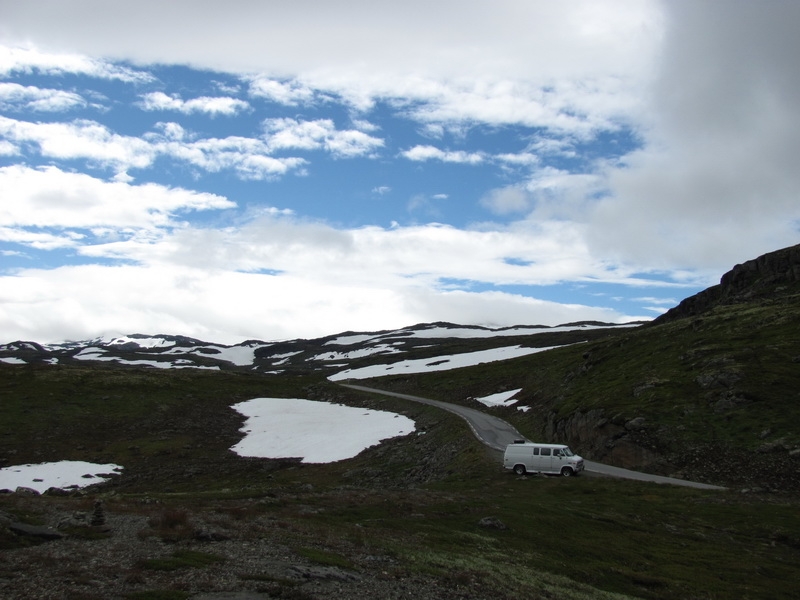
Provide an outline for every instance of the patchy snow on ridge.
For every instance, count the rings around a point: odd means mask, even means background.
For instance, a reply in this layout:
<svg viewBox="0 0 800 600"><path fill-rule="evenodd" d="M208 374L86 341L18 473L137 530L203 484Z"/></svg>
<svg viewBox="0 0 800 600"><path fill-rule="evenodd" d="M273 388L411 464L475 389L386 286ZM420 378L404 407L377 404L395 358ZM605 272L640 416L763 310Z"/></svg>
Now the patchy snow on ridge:
<svg viewBox="0 0 800 600"><path fill-rule="evenodd" d="M106 481L110 476L119 474L123 467L115 464L99 464L81 461L61 461L48 463L29 464L7 467L0 469L0 489L14 490L18 487L25 487L33 489L41 493L52 487L61 488L80 488Z"/></svg>
<svg viewBox="0 0 800 600"><path fill-rule="evenodd" d="M137 345L142 348L150 349L155 348L163 348L175 346L175 342L161 338L151 337L136 338L127 336L117 336L104 343L108 346L122 345L132 343Z"/></svg>
<svg viewBox="0 0 800 600"><path fill-rule="evenodd" d="M607 325L598 325L580 324L578 325L566 325L550 327L544 326L521 326L504 329L496 329L476 327L451 327L433 326L428 328L414 329L405 329L375 334L363 334L343 335L325 343L325 345L351 345L399 337L410 338L483 338L521 336L533 335L543 333L552 333L585 330L590 330L634 326L639 324Z"/></svg>
<svg viewBox="0 0 800 600"><path fill-rule="evenodd" d="M517 401L512 398L523 389L521 388L518 389L497 393L487 396L474 399L488 407L501 406L508 406L517 402Z"/></svg>
<svg viewBox="0 0 800 600"><path fill-rule="evenodd" d="M429 372L447 370L514 358L548 350L559 346L532 348L517 346L512 346L486 350L422 359L411 359L389 364L373 365L355 369L349 369L332 375L327 378L331 381L339 381L349 379L364 379L389 375L425 373Z"/></svg>
<svg viewBox="0 0 800 600"><path fill-rule="evenodd" d="M207 358L229 362L237 366L248 366L253 364L255 359L255 352L258 348L270 345L265 343L263 346L229 346L209 345L190 348L174 348L163 353L165 355L173 355L177 354L186 355L192 354Z"/></svg>
<svg viewBox="0 0 800 600"><path fill-rule="evenodd" d="M27 364L26 361L16 357L0 357L0 362L6 363L9 364Z"/></svg>
<svg viewBox="0 0 800 600"><path fill-rule="evenodd" d="M241 430L247 436L230 449L241 456L268 458L301 458L303 463L330 463L354 457L362 451L386 439L411 434L415 429L414 421L404 416L389 412L302 399L282 398L257 398L232 405L234 409L248 418Z"/></svg>
<svg viewBox="0 0 800 600"><path fill-rule="evenodd" d="M387 344L379 344L374 346L345 352L328 352L309 358L308 361L322 361L351 360L361 358L377 354L394 354L401 353L404 351Z"/></svg>
<svg viewBox="0 0 800 600"><path fill-rule="evenodd" d="M104 349L95 347L90 347L82 350L72 357L79 360L95 361L114 362L125 365L136 366L147 366L164 369L173 369L188 368L212 370L219 370L219 366L207 366L197 365L193 363L185 364L177 364L180 363L186 363L189 361L183 360L173 362L141 359L142 360L128 360L113 356L107 356L107 353Z"/></svg>

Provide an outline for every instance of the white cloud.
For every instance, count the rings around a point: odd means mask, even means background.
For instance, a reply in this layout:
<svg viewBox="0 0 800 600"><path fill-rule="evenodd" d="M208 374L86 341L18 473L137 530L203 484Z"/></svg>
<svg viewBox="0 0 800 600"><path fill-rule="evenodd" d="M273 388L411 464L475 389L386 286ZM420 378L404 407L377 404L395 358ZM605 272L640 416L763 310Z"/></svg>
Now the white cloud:
<svg viewBox="0 0 800 600"><path fill-rule="evenodd" d="M230 97L209 97L205 96L186 100L181 99L178 95L168 95L162 92L153 92L142 95L142 107L147 111L164 110L170 110L188 114L199 112L215 115L234 115L249 108L249 104L244 101Z"/></svg>
<svg viewBox="0 0 800 600"><path fill-rule="evenodd" d="M8 76L15 73L25 73L36 72L53 75L64 74L77 74L104 79L111 79L134 83L150 82L153 78L150 74L100 60L93 59L80 54L68 53L53 53L42 51L32 47L12 47L0 45L0 76Z"/></svg>
<svg viewBox="0 0 800 600"><path fill-rule="evenodd" d="M439 160L443 162L457 163L476 164L484 162L485 156L479 152L453 151L445 151L430 145L417 145L408 150L402 151L399 155L410 160L420 162L430 160Z"/></svg>
<svg viewBox="0 0 800 600"><path fill-rule="evenodd" d="M31 231L17 227L7 227L0 225L0 240L6 242L18 244L41 250L51 250L63 248L77 247L80 236L72 235L68 233L58 234ZM19 255L17 254L4 254L7 255Z"/></svg>
<svg viewBox="0 0 800 600"><path fill-rule="evenodd" d="M32 143L37 145L41 154L46 157L64 159L83 158L120 170L148 167L152 162L157 152L147 141L137 138L115 134L99 123L87 120L77 120L70 123L37 123L15 120L0 116L0 135L5 136L8 140L19 144Z"/></svg>
<svg viewBox="0 0 800 600"><path fill-rule="evenodd" d="M624 318L613 311L541 302L519 296L494 293L439 292L414 285L390 288L365 283L321 281L290 275L271 275L169 266L115 266L86 265L61 267L53 270L24 270L0 278L0 327L6 340L29 339L45 342L90 338L102 334L122 334L126 331L167 331L222 343L235 343L250 338L269 340L320 336L335 331L399 328L413 323L446 320L499 326L530 322L557 324L586 317L609 321Z"/></svg>
<svg viewBox="0 0 800 600"><path fill-rule="evenodd" d="M516 185L500 188L492 190L481 198L480 203L496 214L503 215L513 213L519 213L527 211L530 206L531 200L530 196L522 186Z"/></svg>
<svg viewBox="0 0 800 600"><path fill-rule="evenodd" d="M168 188L153 184L133 186L123 182L105 182L85 174L64 172L54 167L35 169L18 165L0 168L0 196L14 198L14 202L5 202L0 209L0 225L8 227L23 227L88 228L101 227L150 229L174 225L174 214L183 211L233 208L235 204L223 197L207 193L200 193L179 188Z"/></svg>
<svg viewBox="0 0 800 600"><path fill-rule="evenodd" d="M19 147L6 140L0 140L0 156L13 156L19 154Z"/></svg>
<svg viewBox="0 0 800 600"><path fill-rule="evenodd" d="M250 95L256 98L265 98L284 105L293 106L300 104L307 104L312 103L315 99L315 91L311 88L297 81L280 81L263 76L254 78L250 83L249 91Z"/></svg>
<svg viewBox="0 0 800 600"><path fill-rule="evenodd" d="M317 98L340 97L359 110L371 108L377 99L404 102L410 115L424 122L523 123L528 125L584 132L630 116L658 49L662 26L661 7L656 1L614 0L580 0L568 3L530 2L469 2L442 0L435 5L418 0L398 4L355 1L344 7L325 2L262 4L239 0L225 6L206 4L200 9L188 0L165 3L146 0L121 8L80 0L67 7L54 1L47 4L48 18L42 18L42 8L21 3L6 7L0 33L10 44L32 38L47 41L48 46L71 48L89 55L124 57L139 64L182 64L237 73L251 79L251 94L289 105L307 104Z"/></svg>
<svg viewBox="0 0 800 600"><path fill-rule="evenodd" d="M0 83L0 109L7 110L27 110L47 112L55 112L67 110L71 108L86 106L86 101L78 94L59 90L38 88L33 86L24 86L14 83Z"/></svg>
<svg viewBox="0 0 800 600"><path fill-rule="evenodd" d="M192 140L183 128L175 124L162 124L160 133L151 133L142 138L117 134L95 121L79 120L68 123L37 123L15 120L0 116L0 135L17 144L34 143L44 157L63 159L85 159L115 170L119 173L150 167L157 156L166 155L212 172L233 168L243 179L261 179L280 176L306 165L303 158L268 156L273 150L259 139L234 136L220 139L216 138ZM339 132L333 132L325 143L334 146ZM345 156L348 149L332 147L331 151Z"/></svg>
<svg viewBox="0 0 800 600"><path fill-rule="evenodd" d="M263 122L266 143L270 151L292 149L309 151L323 149L338 157L351 157L369 155L384 145L384 141L357 130L338 130L332 119L319 119L311 121L302 121L290 118L270 118Z"/></svg>

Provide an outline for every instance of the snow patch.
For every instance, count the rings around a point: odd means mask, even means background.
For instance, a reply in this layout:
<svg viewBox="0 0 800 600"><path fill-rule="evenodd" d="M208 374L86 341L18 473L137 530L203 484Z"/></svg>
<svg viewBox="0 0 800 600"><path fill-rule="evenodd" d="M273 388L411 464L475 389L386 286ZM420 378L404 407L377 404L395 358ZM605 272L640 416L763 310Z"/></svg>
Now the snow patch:
<svg viewBox="0 0 800 600"><path fill-rule="evenodd" d="M480 351L422 359L411 359L389 364L375 365L354 369L349 369L332 375L327 378L331 381L339 381L349 379L364 379L388 375L425 373L429 372L447 370L514 358L548 350L559 346L532 348L517 346L510 346Z"/></svg>
<svg viewBox="0 0 800 600"><path fill-rule="evenodd" d="M497 393L484 397L476 398L474 399L488 407L501 406L508 406L517 402L517 400L513 400L513 397L523 389L519 387L519 389Z"/></svg>
<svg viewBox="0 0 800 600"><path fill-rule="evenodd" d="M48 463L29 464L7 467L0 469L0 489L9 489L13 491L18 487L25 487L33 489L41 493L52 487L61 488L80 488L106 481L113 475L118 475L124 467L114 464L99 464L81 461L60 461Z"/></svg>
<svg viewBox="0 0 800 600"><path fill-rule="evenodd" d="M389 412L302 399L284 398L257 398L235 404L233 408L248 418L241 430L247 436L230 449L241 456L268 458L301 458L303 463L330 463L354 457L365 449L389 438L408 435L416 429L414 421L404 416Z"/></svg>

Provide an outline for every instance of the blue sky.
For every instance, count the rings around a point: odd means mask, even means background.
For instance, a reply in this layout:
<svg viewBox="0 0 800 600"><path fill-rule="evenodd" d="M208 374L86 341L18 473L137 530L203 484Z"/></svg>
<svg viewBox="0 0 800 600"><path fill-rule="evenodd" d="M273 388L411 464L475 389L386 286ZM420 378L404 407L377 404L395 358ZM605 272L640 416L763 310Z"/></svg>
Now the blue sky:
<svg viewBox="0 0 800 600"><path fill-rule="evenodd" d="M800 170L794 147L800 127L800 78L794 65L799 9L792 2L730 2L722 15L712 2L594 1L559 3L509 0L429 3L232 1L216 7L181 1L124 6L97 0L0 2L0 291L0 341L84 339L105 334L174 333L222 343L320 336L348 330L370 331L438 320L492 326L556 324L582 320L617 322L652 318L717 280L734 264L798 242Z"/></svg>

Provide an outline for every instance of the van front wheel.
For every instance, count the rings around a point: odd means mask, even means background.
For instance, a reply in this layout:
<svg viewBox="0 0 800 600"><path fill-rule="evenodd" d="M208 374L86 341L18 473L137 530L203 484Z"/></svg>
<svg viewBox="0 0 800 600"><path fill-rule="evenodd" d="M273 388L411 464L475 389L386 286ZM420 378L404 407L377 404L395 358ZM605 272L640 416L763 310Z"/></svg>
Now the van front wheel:
<svg viewBox="0 0 800 600"><path fill-rule="evenodd" d="M561 471L561 475L565 477L569 477L573 475L574 474L572 469L568 467L564 467Z"/></svg>
<svg viewBox="0 0 800 600"><path fill-rule="evenodd" d="M525 466L521 464L518 464L514 466L513 470L515 474L520 475L524 475L526 474L526 470Z"/></svg>

